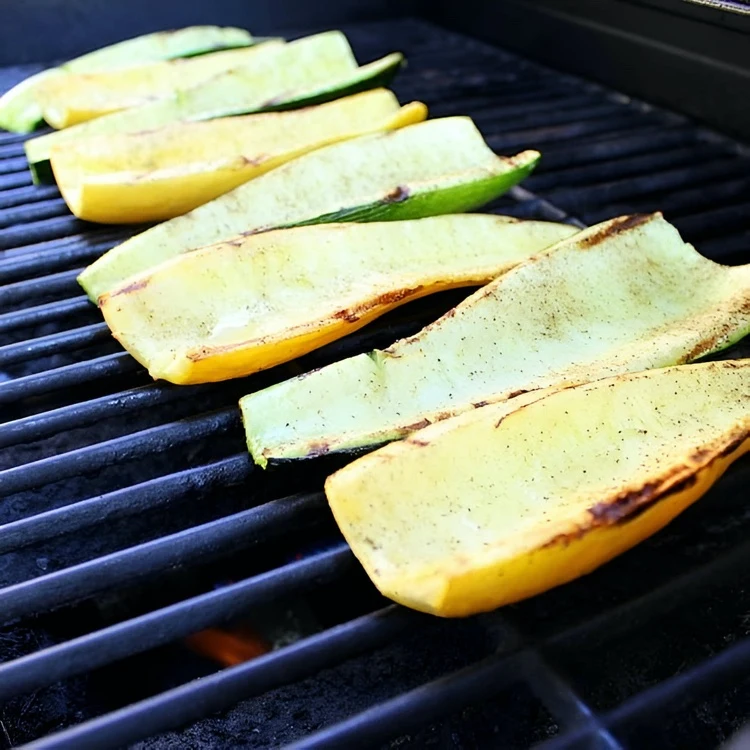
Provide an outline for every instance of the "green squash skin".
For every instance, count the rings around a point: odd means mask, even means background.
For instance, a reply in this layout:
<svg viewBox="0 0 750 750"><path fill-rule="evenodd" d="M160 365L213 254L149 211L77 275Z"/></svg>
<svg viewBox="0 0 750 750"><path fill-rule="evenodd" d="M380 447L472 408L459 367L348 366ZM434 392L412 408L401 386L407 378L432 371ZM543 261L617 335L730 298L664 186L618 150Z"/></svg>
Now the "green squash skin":
<svg viewBox="0 0 750 750"><path fill-rule="evenodd" d="M400 71L406 67L406 59L399 53L394 53L383 59L372 64L372 73L369 69L364 75L357 75L362 69L370 66L364 66L358 71L354 73L349 83L341 86L304 95L276 104L270 104L256 111L261 112L284 111L323 103L380 87L388 87ZM249 114L247 113L234 113L238 114Z"/></svg>
<svg viewBox="0 0 750 750"><path fill-rule="evenodd" d="M318 217L309 221L294 225L299 226L314 224L354 221L358 222L393 221L413 219L452 213L462 213L471 211L481 207L502 195L529 175L539 162L539 157L532 161L513 170L480 181L443 188L410 196L399 196L392 201L383 201L368 205L349 208Z"/></svg>
<svg viewBox="0 0 750 750"><path fill-rule="evenodd" d="M394 221L408 219L414 219L453 213L461 213L477 209L503 194L531 173L539 160L539 156L527 163L501 174L495 175L480 181L440 188L410 196L399 197L397 201L384 201L347 208L318 216L302 222L265 227L262 231L337 222L357 222ZM98 295L79 275L78 281L92 302L97 303Z"/></svg>
<svg viewBox="0 0 750 750"><path fill-rule="evenodd" d="M30 133L43 124L42 114L34 99L34 84L55 75L69 71L77 73L96 72L112 68L121 55L114 48L127 49L131 41L142 46L146 39L136 38L83 55L58 67L44 70L25 79L7 93L4 107L0 107L0 128L13 132L23 134ZM211 28L204 35L205 43L196 42L194 46L176 50L174 54L156 58L162 60L194 57L217 51L248 47L266 40L265 38L254 38L242 30L230 28L222 29ZM175 34L175 32L163 32L167 34ZM113 56L107 52L116 52ZM35 184L41 184L35 179Z"/></svg>
<svg viewBox="0 0 750 750"><path fill-rule="evenodd" d="M349 95L388 85L405 64L404 56L399 53L394 53L381 60L362 67L359 71L354 71L349 81L335 88L319 89L314 92L257 108L228 110L221 116L238 116L264 112L289 110L323 103ZM49 159L43 159L35 162L28 162L34 185L55 184L55 180Z"/></svg>

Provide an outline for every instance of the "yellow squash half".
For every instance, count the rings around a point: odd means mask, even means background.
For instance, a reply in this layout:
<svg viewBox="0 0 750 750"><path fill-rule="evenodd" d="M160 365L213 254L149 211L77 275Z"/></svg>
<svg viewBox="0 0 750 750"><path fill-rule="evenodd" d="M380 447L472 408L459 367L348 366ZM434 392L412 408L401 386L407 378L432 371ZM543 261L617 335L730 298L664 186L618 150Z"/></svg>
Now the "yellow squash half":
<svg viewBox="0 0 750 750"><path fill-rule="evenodd" d="M443 616L464 616L521 600L584 575L657 531L702 496L732 462L750 449L750 360L730 360L619 376L553 393L530 403L529 396L486 407L437 424L356 461L328 479L325 492L340 529L377 587L387 596L410 607Z"/></svg>
<svg viewBox="0 0 750 750"><path fill-rule="evenodd" d="M568 225L476 214L444 216L399 222L321 225L266 232L199 249L168 261L100 298L100 307L115 337L146 367L152 376L181 384L223 380L259 371L301 355L352 332L396 306L439 290L485 283L531 255L578 230Z"/></svg>
<svg viewBox="0 0 750 750"><path fill-rule="evenodd" d="M52 149L51 162L56 181L69 208L78 218L103 223L162 221L183 214L255 177L305 153L330 144L368 133L399 128L426 119L426 106L416 101L401 108L394 94L385 89L377 89L295 111L259 114L189 123L179 123L143 133L105 135L59 145Z"/></svg>
<svg viewBox="0 0 750 750"><path fill-rule="evenodd" d="M248 48L226 50L190 58L164 61L117 70L50 77L39 85L36 96L45 121L54 128L61 129L115 112L155 101L202 83L220 73L251 64L259 64L275 55L284 43L278 39Z"/></svg>

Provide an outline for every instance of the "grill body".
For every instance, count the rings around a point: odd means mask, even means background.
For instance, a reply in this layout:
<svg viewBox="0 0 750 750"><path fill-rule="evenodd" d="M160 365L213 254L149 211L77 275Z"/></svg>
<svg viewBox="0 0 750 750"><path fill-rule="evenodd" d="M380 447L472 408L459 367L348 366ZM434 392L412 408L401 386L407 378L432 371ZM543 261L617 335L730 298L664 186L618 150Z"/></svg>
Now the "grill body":
<svg viewBox="0 0 750 750"><path fill-rule="evenodd" d="M91 226L70 216L56 189L32 187L19 136L0 134L0 609L0 748L34 740L39 748L275 746L342 748L376 746L530 747L681 748L714 746L748 717L750 654L747 615L750 599L742 584L750 557L747 540L750 463L739 462L704 499L662 533L586 578L519 605L459 622L438 621L391 605L376 594L337 533L321 493L322 481L339 463L334 457L265 473L253 467L245 452L236 403L239 396L331 361L411 335L460 300L467 292L445 293L407 306L356 334L299 360L238 382L183 388L155 382L111 339L99 314L74 283L79 269L135 230ZM544 155L538 172L489 209L511 215L589 224L625 212L661 210L706 256L726 264L750 262L750 156L744 145L673 114L422 21L400 20L343 27L363 62L399 48L410 63L393 87L401 100L422 99L435 115L470 114L499 154L537 147ZM241 619L292 634L265 656L222 671L191 658L181 640L196 631ZM32 69L1 69L3 91ZM748 356L742 343L722 356Z"/></svg>

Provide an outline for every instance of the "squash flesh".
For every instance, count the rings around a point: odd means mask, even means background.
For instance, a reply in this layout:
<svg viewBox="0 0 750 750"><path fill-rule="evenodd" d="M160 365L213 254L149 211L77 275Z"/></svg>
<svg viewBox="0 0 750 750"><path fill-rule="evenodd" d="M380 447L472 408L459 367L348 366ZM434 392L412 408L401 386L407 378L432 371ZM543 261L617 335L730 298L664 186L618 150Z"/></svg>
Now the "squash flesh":
<svg viewBox="0 0 750 750"><path fill-rule="evenodd" d="M368 133L397 128L424 120L427 114L426 107L417 101L401 108L393 93L384 89L376 89L328 103L290 112L270 113L192 123L181 123L144 133L107 135L53 148L51 155L52 167L62 194L72 212L81 219L105 223L161 221L183 214L288 161L320 147Z"/></svg>
<svg viewBox="0 0 750 750"><path fill-rule="evenodd" d="M284 43L277 40L247 48L225 50L186 59L178 59L95 73L84 73L53 77L40 84L36 95L44 120L53 128L62 129L115 112L149 103L195 86L223 72L248 65L259 64L271 59Z"/></svg>
<svg viewBox="0 0 750 750"><path fill-rule="evenodd" d="M567 225L482 215L451 215L394 223L320 225L268 232L193 251L167 262L148 273L133 278L100 299L101 310L115 337L156 377L180 384L214 381L246 375L295 358L355 330L398 305L440 290L485 283L531 255L578 230Z"/></svg>
<svg viewBox="0 0 750 750"><path fill-rule="evenodd" d="M225 240L239 234L303 224L404 219L473 210L506 191L529 173L539 158L538 152L525 152L509 159L496 156L488 147L469 117L452 117L426 121L387 133L363 136L314 151L284 165L192 211L146 231L113 248L79 275L79 282L93 300L129 278L187 250Z"/></svg>
<svg viewBox="0 0 750 750"><path fill-rule="evenodd" d="M21 133L31 132L42 120L42 112L37 100L37 91L53 77L59 77L67 73L88 73L129 67L135 64L142 64L200 54L214 50L250 46L256 41L247 31L232 27L197 26L165 32L157 32L114 44L86 54L57 67L44 70L26 79L0 97L0 128Z"/></svg>
<svg viewBox="0 0 750 750"><path fill-rule="evenodd" d="M178 121L206 120L273 109L298 106L317 96L323 100L334 98L342 93L354 82L359 82L362 90L369 79L376 80L385 70L395 72L403 57L392 55L359 68L345 36L339 32L327 32L284 44L273 41L263 44L258 51L266 49L256 62L221 73L192 88L141 106L114 113L27 141L24 149L32 169L48 162L51 150L56 145L103 134L138 132L150 130Z"/></svg>
<svg viewBox="0 0 750 750"><path fill-rule="evenodd" d="M539 397L539 393L484 407L427 428L354 462L327 479L326 493L339 526L375 584L385 595L411 607L443 616L465 616L523 599L584 575L649 536L702 496L734 460L750 450L750 360L738 360L682 366L618 376Z"/></svg>
<svg viewBox="0 0 750 750"><path fill-rule="evenodd" d="M483 402L504 400L521 391L585 382L619 373L673 365L720 350L750 332L750 266L724 267L707 260L680 239L678 232L658 215L615 219L577 234L484 287L436 322L383 351L359 355L247 396L241 400L249 448L257 463L264 465L271 459L302 457L326 452L372 446L402 437L430 422L449 417Z"/></svg>

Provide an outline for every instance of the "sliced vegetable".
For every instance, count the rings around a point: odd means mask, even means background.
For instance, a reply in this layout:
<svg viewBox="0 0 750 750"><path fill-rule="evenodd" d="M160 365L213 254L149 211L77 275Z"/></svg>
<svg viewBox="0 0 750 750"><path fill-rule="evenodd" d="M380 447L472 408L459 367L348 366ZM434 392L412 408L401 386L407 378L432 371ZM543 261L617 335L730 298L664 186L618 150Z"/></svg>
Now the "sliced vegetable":
<svg viewBox="0 0 750 750"><path fill-rule="evenodd" d="M723 267L699 255L660 214L620 217L580 232L487 285L421 332L386 349L356 356L250 395L241 401L250 452L261 466L273 459L313 456L331 451L369 447L399 438L426 425L490 401L500 401L524 391L584 382L614 374L682 363L726 347L750 332L750 266Z"/></svg>
<svg viewBox="0 0 750 750"><path fill-rule="evenodd" d="M149 104L114 113L67 129L34 138L25 144L26 154L35 180L52 181L52 174L49 164L51 149L56 145L101 134L124 133L151 130L173 122L203 120L270 110L294 108L306 104L320 103L348 94L388 84L403 62L403 55L394 54L359 68L345 36L335 30L272 48L277 51L273 55L262 54L259 62L219 74L204 83Z"/></svg>
<svg viewBox="0 0 750 750"><path fill-rule="evenodd" d="M376 89L327 103L289 112L261 114L191 123L180 123L144 133L105 135L58 146L52 149L51 162L58 185L71 211L80 218L103 223L162 221L180 215L298 156L326 145L367 133L396 128L424 120L427 114L426 107L417 101L401 108L394 94L384 89Z"/></svg>
<svg viewBox="0 0 750 750"><path fill-rule="evenodd" d="M65 128L115 112L149 103L185 91L229 70L250 65L263 65L285 44L280 39L248 48L226 50L187 59L175 59L110 71L74 74L52 77L39 85L36 97L45 121L54 128Z"/></svg>
<svg viewBox="0 0 750 750"><path fill-rule="evenodd" d="M122 286L100 298L102 312L115 337L153 376L181 384L217 381L253 373L297 357L352 332L391 309L406 302L440 290L485 283L531 255L578 230L568 225L476 214L443 216L395 223L335 224L295 228L267 232L204 248L177 257L140 276L132 277Z"/></svg>
<svg viewBox="0 0 750 750"><path fill-rule="evenodd" d="M380 221L413 218L472 210L501 194L532 171L540 155L531 150L510 158L497 157L487 146L472 121L464 116L425 121L390 133L365 136L313 152L280 167L188 213L145 231L107 252L79 276L79 281L93 301L131 276L190 249L225 240L239 234L297 225L349 221Z"/></svg>
<svg viewBox="0 0 750 750"><path fill-rule="evenodd" d="M0 97L0 128L21 133L30 132L42 122L42 112L36 101L36 94L39 87L53 77L59 77L65 73L88 73L110 70L177 58L197 55L216 50L249 46L256 42L246 30L230 27L196 26L172 31L152 33L112 45L81 56L59 67L45 70L26 79Z"/></svg>
<svg viewBox="0 0 750 750"><path fill-rule="evenodd" d="M484 407L433 426L356 461L327 479L326 494L340 529L372 580L384 595L410 607L443 616L465 616L524 599L584 575L655 533L701 497L732 463L750 449L750 359L689 365L619 376L563 390L518 407L515 400Z"/></svg>

